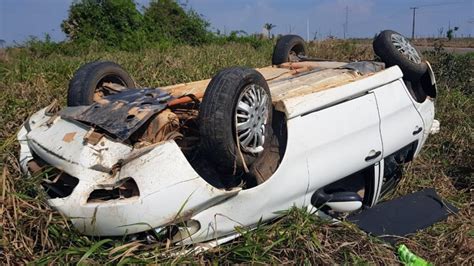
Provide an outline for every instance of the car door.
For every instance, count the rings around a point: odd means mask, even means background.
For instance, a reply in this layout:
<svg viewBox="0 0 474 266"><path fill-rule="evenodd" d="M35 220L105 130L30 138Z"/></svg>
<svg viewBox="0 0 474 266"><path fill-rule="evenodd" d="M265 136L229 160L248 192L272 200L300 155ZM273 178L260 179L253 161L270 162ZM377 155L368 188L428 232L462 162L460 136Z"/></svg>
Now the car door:
<svg viewBox="0 0 474 266"><path fill-rule="evenodd" d="M380 116L380 129L383 145L383 162L381 165L381 173L375 198L376 201L395 186L399 181L402 175L402 164L412 159L416 149L422 139L424 130L423 120L416 108L409 93L401 79L395 81L378 88L374 91Z"/></svg>
<svg viewBox="0 0 474 266"><path fill-rule="evenodd" d="M374 90L381 121L380 127L383 145L383 156L384 158L391 155L406 146L421 140L423 133L423 121L414 104L410 97L411 97L405 87L402 80L398 80Z"/></svg>
<svg viewBox="0 0 474 266"><path fill-rule="evenodd" d="M295 157L305 158L310 178L309 189L317 189L326 185L377 163L382 157L382 145L379 127L379 118L375 96L371 93L367 93L361 96L318 111L313 112L290 120L294 135L289 137L297 141L293 142L303 154ZM293 132L289 130L289 135Z"/></svg>

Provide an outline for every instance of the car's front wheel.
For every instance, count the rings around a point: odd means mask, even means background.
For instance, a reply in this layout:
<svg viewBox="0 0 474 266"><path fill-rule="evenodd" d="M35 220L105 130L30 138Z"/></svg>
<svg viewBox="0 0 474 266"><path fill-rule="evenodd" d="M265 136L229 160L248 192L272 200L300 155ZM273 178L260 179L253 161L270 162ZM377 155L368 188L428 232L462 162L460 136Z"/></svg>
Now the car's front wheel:
<svg viewBox="0 0 474 266"><path fill-rule="evenodd" d="M263 76L254 69L239 67L233 67L221 71L213 77L207 88L200 107L199 119L202 148L205 154L223 175L236 175L248 171L250 166L263 152L269 145L272 121L272 103L269 88Z"/></svg>

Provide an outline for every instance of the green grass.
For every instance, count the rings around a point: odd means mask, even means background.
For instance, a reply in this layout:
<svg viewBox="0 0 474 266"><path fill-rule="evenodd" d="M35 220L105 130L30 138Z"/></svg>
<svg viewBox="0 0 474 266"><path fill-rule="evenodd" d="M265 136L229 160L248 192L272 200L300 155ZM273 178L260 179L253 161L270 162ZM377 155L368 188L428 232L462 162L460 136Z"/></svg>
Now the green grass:
<svg viewBox="0 0 474 266"><path fill-rule="evenodd" d="M243 236L231 242L197 255L188 255L171 258L167 256L181 247L168 247L161 243L149 243L120 238L116 239L89 237L78 234L67 220L46 205L44 193L37 187L43 176L26 178L20 174L17 158L19 147L15 139L16 132L26 118L55 99L64 105L68 81L75 70L83 63L98 59L106 59L118 62L130 72L140 86L154 87L208 78L222 68L236 65L258 67L269 65L273 46L269 43L256 49L250 45L242 44L208 45L200 47L179 46L152 49L135 52L102 52L95 49L83 50L81 55L70 56L54 53L47 55L24 49L10 49L0 55L0 122L2 126L0 134L2 201L2 262L7 264L40 263L152 263L236 263L393 264L398 263L394 248L376 238L368 236L350 223L330 224L301 209L293 208L286 211L283 217L269 224L260 224L256 229L236 228ZM474 54L455 56L439 51L427 54L437 74L439 89L436 118L441 121L441 132L429 138L420 156L406 167L406 174L399 187L388 197L394 197L429 187L435 187L441 196L460 208L459 213L418 233L400 240L418 255L436 264L469 264L473 262L474 249L472 196L473 182L473 114L473 76ZM354 42L334 41L312 43L309 49L312 56L342 60L360 60L373 58L372 52Z"/></svg>

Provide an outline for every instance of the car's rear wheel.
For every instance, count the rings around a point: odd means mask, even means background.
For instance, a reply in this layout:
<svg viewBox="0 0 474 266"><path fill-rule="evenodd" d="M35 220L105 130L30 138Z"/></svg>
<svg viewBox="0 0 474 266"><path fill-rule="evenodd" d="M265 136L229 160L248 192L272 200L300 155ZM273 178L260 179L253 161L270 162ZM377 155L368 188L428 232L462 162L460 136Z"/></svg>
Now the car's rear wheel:
<svg viewBox="0 0 474 266"><path fill-rule="evenodd" d="M269 88L263 76L254 69L238 67L233 67L221 71L213 77L207 88L200 107L199 118L202 150L223 175L237 175L247 171L252 163L259 157L268 146L271 134L272 116L272 103Z"/></svg>
<svg viewBox="0 0 474 266"><path fill-rule="evenodd" d="M277 42L274 48L272 59L272 65L279 65L286 62L292 61L299 56L306 56L306 48L304 40L300 36L294 35L285 35L280 38Z"/></svg>
<svg viewBox="0 0 474 266"><path fill-rule="evenodd" d="M373 40L373 48L376 55L380 57L387 67L398 65L404 74L404 75L407 80L414 81L419 80L422 75L426 72L427 66L425 62L423 62L421 54L417 50L409 41L409 40L402 35L392 30L384 30Z"/></svg>
<svg viewBox="0 0 474 266"><path fill-rule="evenodd" d="M67 97L67 105L72 106L89 105L99 100L104 96L116 93L125 88L132 88L136 87L135 83L128 73L119 65L113 62L107 61L95 61L81 66L74 74L72 79L70 80Z"/></svg>

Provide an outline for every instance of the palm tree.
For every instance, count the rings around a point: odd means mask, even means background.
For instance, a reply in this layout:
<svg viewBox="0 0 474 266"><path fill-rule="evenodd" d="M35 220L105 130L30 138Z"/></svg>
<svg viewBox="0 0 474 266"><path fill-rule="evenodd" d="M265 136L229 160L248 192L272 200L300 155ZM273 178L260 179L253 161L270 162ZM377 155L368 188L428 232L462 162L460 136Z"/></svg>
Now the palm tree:
<svg viewBox="0 0 474 266"><path fill-rule="evenodd" d="M454 27L454 29L449 29L447 32L447 37L449 41L454 37L454 33L459 30L459 27L455 26L457 27Z"/></svg>
<svg viewBox="0 0 474 266"><path fill-rule="evenodd" d="M271 23L265 23L264 25L264 29L266 30L268 34L268 38L271 38L271 30L277 26Z"/></svg>

